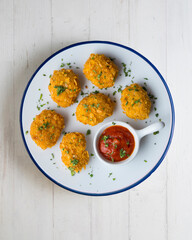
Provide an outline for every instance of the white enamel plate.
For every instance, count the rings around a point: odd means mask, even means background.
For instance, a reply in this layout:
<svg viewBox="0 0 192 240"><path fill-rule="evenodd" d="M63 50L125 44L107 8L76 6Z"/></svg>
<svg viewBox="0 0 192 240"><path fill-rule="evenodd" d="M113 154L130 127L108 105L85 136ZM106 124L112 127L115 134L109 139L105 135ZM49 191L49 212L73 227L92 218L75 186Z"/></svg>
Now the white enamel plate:
<svg viewBox="0 0 192 240"><path fill-rule="evenodd" d="M74 44L59 51L51 56L35 71L26 88L21 103L20 120L21 132L25 146L31 158L42 173L55 183L64 188L74 192L89 195L108 195L118 193L129 189L137 185L143 181L153 173L163 160L167 152L171 142L173 134L175 113L171 94L165 81L159 72L150 61L134 50L116 43L99 41L91 41ZM82 92L78 97L79 101L89 93L97 90L110 96L116 103L115 109L113 115L94 127L80 123L76 119L75 113L78 102L68 108L59 108L56 103L52 101L48 91L49 77L55 70L63 68L64 63L64 67L73 69L79 76ZM40 113L44 109L53 109L64 116L65 122L65 132L80 132L85 134L87 142L87 149L90 155L90 161L85 170L72 176L70 172L64 165L61 160L61 154L59 146L63 136L61 135L56 145L49 149L43 150L34 143L31 138L29 133L31 124L34 117ZM161 120L165 123L165 127L156 134L151 134L143 138L140 144L139 152L131 162L125 165L106 165L97 159L93 149L93 139L96 132L102 125L110 121L120 121L127 122L136 129L141 129L153 123ZM118 66L120 71L114 87L106 89L100 90L84 77L82 70L85 63L91 53L103 54L111 58ZM123 113L120 102L121 92L125 85L129 85L133 82L137 83L146 88L151 97L153 104L149 119L136 121L129 118ZM88 129L92 130L90 135L86 135Z"/></svg>

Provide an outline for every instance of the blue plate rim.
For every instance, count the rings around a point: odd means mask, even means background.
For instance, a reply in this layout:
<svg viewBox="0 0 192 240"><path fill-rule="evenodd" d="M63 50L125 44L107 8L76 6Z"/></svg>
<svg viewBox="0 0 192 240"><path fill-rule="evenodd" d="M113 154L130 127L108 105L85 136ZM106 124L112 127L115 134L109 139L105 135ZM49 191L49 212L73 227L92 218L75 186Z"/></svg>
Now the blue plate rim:
<svg viewBox="0 0 192 240"><path fill-rule="evenodd" d="M31 159L39 170L50 180L54 183L63 188L72 192L79 194L90 196L106 196L121 193L130 189L138 185L144 181L157 169L164 159L167 153L172 141L174 131L175 123L175 114L174 105L171 93L166 82L161 74L155 66L145 57L141 54L135 50L131 48L121 44L112 42L110 41L105 41L96 40L92 41L85 41L72 44L61 49L53 54L44 61L36 70L30 79L24 91L23 96L21 100L20 113L20 128L23 141L26 149ZM72 189L68 187L61 184L48 175L37 163L35 159L33 157L29 149L25 140L23 127L22 124L22 120L23 106L26 94L30 84L38 71L51 59L56 55L70 48L72 48L81 45L92 44L108 44L120 47L125 49L134 53L140 57L148 63L155 71L158 75L162 81L168 94L171 106L172 118L172 122L170 134L168 142L166 147L161 157L157 163L146 175L136 182L129 186L119 190L103 193L89 193Z"/></svg>

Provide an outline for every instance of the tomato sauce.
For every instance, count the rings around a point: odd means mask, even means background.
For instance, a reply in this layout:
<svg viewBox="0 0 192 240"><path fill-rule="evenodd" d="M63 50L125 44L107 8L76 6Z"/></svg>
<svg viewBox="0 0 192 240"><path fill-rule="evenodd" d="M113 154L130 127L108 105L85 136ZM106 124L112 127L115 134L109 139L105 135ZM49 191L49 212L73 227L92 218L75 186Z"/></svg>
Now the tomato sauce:
<svg viewBox="0 0 192 240"><path fill-rule="evenodd" d="M127 128L117 125L106 128L105 130L104 130L99 139L99 149L104 158L113 162L118 162L126 159L132 154L135 147L135 142L134 138L132 134Z"/></svg>

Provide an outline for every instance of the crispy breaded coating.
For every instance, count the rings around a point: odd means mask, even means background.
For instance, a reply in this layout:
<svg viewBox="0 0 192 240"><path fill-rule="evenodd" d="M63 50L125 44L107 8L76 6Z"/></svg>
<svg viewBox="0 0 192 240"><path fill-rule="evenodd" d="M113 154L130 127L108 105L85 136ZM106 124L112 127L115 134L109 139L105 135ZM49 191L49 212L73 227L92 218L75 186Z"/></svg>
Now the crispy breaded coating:
<svg viewBox="0 0 192 240"><path fill-rule="evenodd" d="M118 74L118 69L114 62L109 58L102 54L91 54L89 58L85 63L83 71L87 79L89 80L100 89L105 88L112 87L114 84Z"/></svg>
<svg viewBox="0 0 192 240"><path fill-rule="evenodd" d="M75 172L81 171L82 167L83 168L85 169L87 164L88 164L89 158L89 154L87 150L86 152L86 142L85 137L82 133L76 132L71 132L73 133L69 133L64 136L61 143L60 142L60 147L62 155L62 161L71 172L71 173L73 176Z"/></svg>
<svg viewBox="0 0 192 240"><path fill-rule="evenodd" d="M60 70L55 70L52 77L50 79L50 83L48 87L49 90L51 95L52 100L58 104L60 106L65 108L71 105L75 102L78 95L81 89L79 83L78 76L70 69L62 69Z"/></svg>
<svg viewBox="0 0 192 240"><path fill-rule="evenodd" d="M107 96L101 93L96 93L98 94L91 94L88 96L83 98L78 105L76 109L76 119L84 124L88 124L92 126L94 126L104 121L104 119L112 115L113 114L114 104L111 99Z"/></svg>
<svg viewBox="0 0 192 240"><path fill-rule="evenodd" d="M135 119L143 120L149 117L149 115L151 108L151 102L149 97L146 91L138 84L134 83L127 87L122 91L121 98L121 104L125 114L130 118Z"/></svg>
<svg viewBox="0 0 192 240"><path fill-rule="evenodd" d="M44 110L38 115L37 115L31 125L30 130L30 134L33 141L40 147L44 150L47 148L50 148L55 145L61 134L62 129L65 127L64 122L64 117L52 110Z"/></svg>

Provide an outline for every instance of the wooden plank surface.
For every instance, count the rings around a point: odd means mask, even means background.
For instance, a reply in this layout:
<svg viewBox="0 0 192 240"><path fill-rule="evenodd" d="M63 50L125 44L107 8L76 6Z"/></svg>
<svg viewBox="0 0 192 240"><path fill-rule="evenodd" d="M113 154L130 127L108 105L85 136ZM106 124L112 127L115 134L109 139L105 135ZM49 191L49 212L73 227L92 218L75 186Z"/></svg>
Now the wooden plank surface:
<svg viewBox="0 0 192 240"><path fill-rule="evenodd" d="M104 1L100 0L68 0L35 0L31 1L17 0L0 0L0 64L0 124L1 128L0 133L0 240L28 240L36 239L57 240L61 239L72 240L122 239L135 240L145 239L150 240L191 240L192 186L191 167L192 154L190 134L192 131L190 123L192 119L191 106L191 92L192 84L191 77L192 69L191 65L192 55L192 2L188 0L108 0ZM172 92L176 108L176 129L173 143L165 160L153 175L143 183L131 190L117 195L105 197L90 197L78 195L67 191L55 185L42 175L32 162L27 154L21 139L19 125L19 108L23 91L31 75L44 59L54 52L67 45L84 40L109 40L127 45L139 51L153 62L165 78Z"/></svg>
<svg viewBox="0 0 192 240"><path fill-rule="evenodd" d="M191 103L191 90L192 82L191 80L192 68L191 64L192 60L192 14L191 16L192 5L191 1L178 1L168 0L167 5L167 75L174 99L176 112L176 124L175 135L173 140L173 144L168 156L168 183L167 187L168 201L168 207L167 211L168 219L168 239L178 240L183 239L190 240L192 235L192 217L192 177L191 173L192 163L191 139L192 127L190 123L192 120Z"/></svg>
<svg viewBox="0 0 192 240"><path fill-rule="evenodd" d="M13 78L14 96L14 116L15 121L14 128L15 128L14 135L14 189L13 234L13 239L52 239L53 234L52 230L53 222L53 216L52 211L53 201L52 192L53 184L40 173L29 158L25 151L21 142L20 132L18 120L21 97L26 84L34 71L43 60L51 54L51 37L50 33L51 29L50 22L50 16L51 4L45 0L43 1L28 1L18 0L13 2L13 29L14 33L13 38L13 48L14 74Z"/></svg>
<svg viewBox="0 0 192 240"><path fill-rule="evenodd" d="M91 199L85 196L77 195L59 188L61 187L54 186L54 203L53 207L54 217L54 227L53 229L54 239L57 240L61 239L61 235L67 239L72 239L76 240L81 239L90 239L91 233L91 214L90 216L91 208ZM81 5L76 1L69 1L65 3L61 0L57 0L52 3L52 46L53 52L70 44L88 39L89 33L89 17L86 13L88 10L89 2L86 0L81 1ZM71 229L76 228L73 230Z"/></svg>
<svg viewBox="0 0 192 240"><path fill-rule="evenodd" d="M130 236L132 240L147 239L150 235L150 239L157 239L155 240L167 239L167 217L166 213L167 205L167 193L166 195L167 173L166 169L167 157L165 160L153 175L142 184L130 191ZM156 65L166 79L166 43L167 45L166 36L166 0L160 0L156 1L150 0L145 1L130 1L130 42L131 46L140 52Z"/></svg>
<svg viewBox="0 0 192 240"><path fill-rule="evenodd" d="M13 232L8 229L13 226L13 211L14 205L13 201L14 191L14 182L13 171L14 173L13 160L14 156L13 151L9 150L14 148L14 142L12 136L14 129L14 120L10 118L14 109L14 101L11 97L8 101L9 95L13 95L13 30L13 9L12 2L1 1L0 6L0 22L4 22L4 25L1 24L1 41L0 48L1 56L0 61L1 65L0 72L3 81L0 81L0 103L0 123L2 127L0 133L0 227L0 238L9 239L13 239ZM7 18L6 22L3 21ZM9 10L8 12L7 7Z"/></svg>

